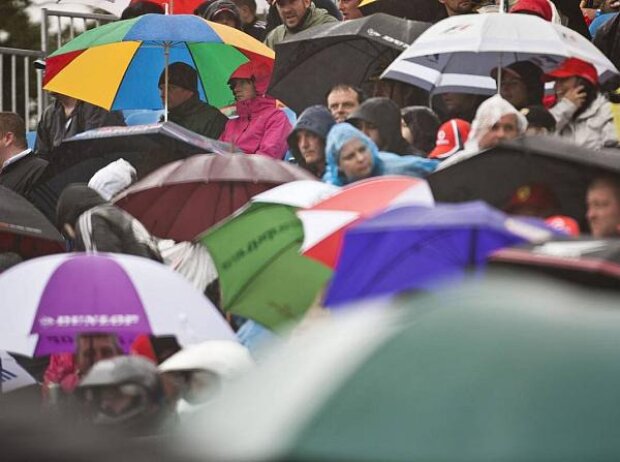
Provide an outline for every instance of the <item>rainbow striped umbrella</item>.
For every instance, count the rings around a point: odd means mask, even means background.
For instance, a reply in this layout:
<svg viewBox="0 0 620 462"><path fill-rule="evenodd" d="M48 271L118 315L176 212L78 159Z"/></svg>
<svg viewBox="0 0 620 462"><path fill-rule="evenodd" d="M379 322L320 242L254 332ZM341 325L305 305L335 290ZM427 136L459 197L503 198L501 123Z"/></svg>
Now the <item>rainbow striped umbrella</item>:
<svg viewBox="0 0 620 462"><path fill-rule="evenodd" d="M44 89L76 98L109 110L136 109L162 109L163 105L159 93L158 84L159 76L169 63L184 62L195 68L199 76L199 92L202 99L217 107L222 107L233 103L234 99L227 82L233 71L240 65L250 60L263 63L272 68L275 55L273 51L247 34L233 28L208 21L193 15L169 15L149 14L132 19L110 23L83 33L49 56L46 62Z"/></svg>

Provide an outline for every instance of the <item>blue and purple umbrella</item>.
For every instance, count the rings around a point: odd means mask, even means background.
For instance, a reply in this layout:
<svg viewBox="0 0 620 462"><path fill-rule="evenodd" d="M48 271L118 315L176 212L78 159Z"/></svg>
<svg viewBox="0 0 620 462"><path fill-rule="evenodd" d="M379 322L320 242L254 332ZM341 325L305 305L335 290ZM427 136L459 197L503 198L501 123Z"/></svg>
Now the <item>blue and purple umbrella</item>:
<svg viewBox="0 0 620 462"><path fill-rule="evenodd" d="M483 202L469 202L460 204L445 204L434 207L405 206L392 209L365 221L349 230L345 235L343 249L326 296L325 304L329 306L375 296L395 294L405 291L430 289L442 281L464 275L466 271L483 265L490 253L501 248L528 242L541 242L550 238L554 233L542 224L510 217Z"/></svg>
<svg viewBox="0 0 620 462"><path fill-rule="evenodd" d="M31 260L16 266L0 276L0 291L3 300L0 309L0 349L31 356L73 351L73 342L76 335L82 333L105 333L116 334L122 339L128 340L140 334L175 335L182 346L212 339L235 340L235 335L214 306L197 290L181 276L165 266L143 258L116 254L63 254Z"/></svg>

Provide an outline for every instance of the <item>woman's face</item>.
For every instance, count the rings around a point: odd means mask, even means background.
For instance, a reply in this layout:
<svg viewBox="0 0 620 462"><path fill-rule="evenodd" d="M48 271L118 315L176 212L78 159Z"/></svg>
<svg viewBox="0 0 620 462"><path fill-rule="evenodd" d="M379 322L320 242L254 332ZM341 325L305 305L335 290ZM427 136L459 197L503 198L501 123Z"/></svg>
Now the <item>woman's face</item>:
<svg viewBox="0 0 620 462"><path fill-rule="evenodd" d="M554 87L555 92L559 101L568 91L580 85L577 77L571 76L573 77L561 78L556 80Z"/></svg>
<svg viewBox="0 0 620 462"><path fill-rule="evenodd" d="M339 167L340 170L348 180L356 180L369 177L372 171L373 163L371 152L364 142L358 138L353 138L342 147L340 152Z"/></svg>

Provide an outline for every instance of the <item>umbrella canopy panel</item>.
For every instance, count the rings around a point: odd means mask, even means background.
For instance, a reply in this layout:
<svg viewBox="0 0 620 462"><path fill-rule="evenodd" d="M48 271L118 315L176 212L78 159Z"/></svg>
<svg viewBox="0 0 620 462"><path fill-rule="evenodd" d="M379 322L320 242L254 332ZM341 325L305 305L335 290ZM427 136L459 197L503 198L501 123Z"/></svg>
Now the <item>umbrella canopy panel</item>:
<svg viewBox="0 0 620 462"><path fill-rule="evenodd" d="M290 39L276 46L276 61L269 91L271 95L280 99L295 111L300 112L308 106L325 103L325 96L330 89L337 84L348 84L354 86L359 86L370 78L375 77L424 31L430 27L429 23L403 20L386 14L377 14L372 16L338 23L325 24L297 34Z"/></svg>

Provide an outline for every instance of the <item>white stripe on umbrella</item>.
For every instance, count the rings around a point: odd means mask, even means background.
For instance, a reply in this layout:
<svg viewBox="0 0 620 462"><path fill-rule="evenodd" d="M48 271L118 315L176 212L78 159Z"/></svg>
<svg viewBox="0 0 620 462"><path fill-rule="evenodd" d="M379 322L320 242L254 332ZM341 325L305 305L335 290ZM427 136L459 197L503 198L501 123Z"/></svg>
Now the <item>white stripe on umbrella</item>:
<svg viewBox="0 0 620 462"><path fill-rule="evenodd" d="M34 323L39 304L50 279L64 262L78 258L100 258L113 261L119 265L129 278L142 303L151 332L142 332L158 335L175 335L181 345L192 344L211 339L236 340L235 335L216 309L207 299L181 276L165 266L146 259L128 255L110 254L63 254L31 260L16 266L0 276L0 291L5 301L0 308L0 315L3 321L0 325L0 348L25 355L32 355L35 351L39 339L34 335L28 335ZM108 296L111 301L116 294L105 287L105 281L93 279L93 290L101 290L97 305ZM104 332L109 331L109 327L90 325L83 330ZM68 330L66 337L72 338L75 328ZM58 329L54 329L53 336L62 337ZM57 339L60 348L66 339ZM107 314L104 310L92 315Z"/></svg>

